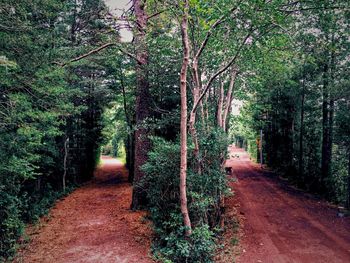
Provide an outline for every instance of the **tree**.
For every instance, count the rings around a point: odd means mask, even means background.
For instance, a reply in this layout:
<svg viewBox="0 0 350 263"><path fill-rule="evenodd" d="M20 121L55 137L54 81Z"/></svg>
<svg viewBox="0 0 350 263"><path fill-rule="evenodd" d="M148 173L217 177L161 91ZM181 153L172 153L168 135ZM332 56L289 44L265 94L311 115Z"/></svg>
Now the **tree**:
<svg viewBox="0 0 350 263"><path fill-rule="evenodd" d="M134 185L132 203L131 208L136 209L145 203L145 195L139 185L140 181L143 176L143 173L141 167L147 160L147 154L150 148L150 142L148 137L150 134L149 129L146 125L147 118L150 118L150 95L148 77L148 52L146 38L148 16L146 12L146 1L142 0L134 0L133 3L135 11L136 20L135 27L135 36L136 56L137 60L136 69L137 89L136 94L136 106L135 110L136 116L135 147L134 174Z"/></svg>
<svg viewBox="0 0 350 263"><path fill-rule="evenodd" d="M183 49L183 59L180 76L180 83L181 105L181 113L180 136L180 141L181 145L180 156L180 194L181 210L183 217L184 224L186 228L186 235L188 236L191 234L192 230L187 204L187 192L186 188L187 166L187 70L189 62L189 56L190 52L189 47L188 26L188 22L189 6L188 0L183 1L184 8L184 12L183 17L181 23L181 30Z"/></svg>
<svg viewBox="0 0 350 263"><path fill-rule="evenodd" d="M0 5L0 35L1 57L7 58L1 60L0 73L0 90L1 94L0 127L1 150L0 189L0 262L15 253L16 243L23 230L24 224L33 221L46 212L55 200L92 176L99 153L99 147L103 141L102 132L104 125L101 114L111 101L113 91L105 84L106 70L102 61L108 57L107 53L92 53L96 56L72 60L82 54L94 49L107 39L113 38L115 34L110 32L106 33L106 25L104 18L107 9L101 0L86 0L82 1L18 1L14 3L10 1L3 1Z"/></svg>

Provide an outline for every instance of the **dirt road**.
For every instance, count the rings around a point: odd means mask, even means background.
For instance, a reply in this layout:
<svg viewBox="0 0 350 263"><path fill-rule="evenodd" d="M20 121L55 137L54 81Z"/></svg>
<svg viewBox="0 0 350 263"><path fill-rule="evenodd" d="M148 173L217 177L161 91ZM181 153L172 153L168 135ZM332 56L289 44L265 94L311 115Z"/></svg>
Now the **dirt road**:
<svg viewBox="0 0 350 263"><path fill-rule="evenodd" d="M262 172L258 165L252 163L246 153L241 149L233 147L231 153L232 158L227 162L227 166L232 166L234 175L239 179L231 185L235 192L234 201L239 212L243 217L243 235L241 239L241 254L237 261L243 263L257 262L278 263L296 262L315 263L325 263L350 262L350 218L337 216L337 209L307 194L289 187L286 183L266 172Z"/></svg>
<svg viewBox="0 0 350 263"><path fill-rule="evenodd" d="M149 263L153 261L148 257L151 233L149 224L143 217L145 212L133 212L129 210L131 199L131 186L127 182L127 171L121 163L114 159L105 157L100 168L98 168L93 181L75 191L63 200L59 201L51 211L47 219L41 219L42 227L37 229L32 227L28 232L35 232L31 236L32 240L25 250L21 252L15 261L29 263L34 262L53 263L87 263L91 262L116 263Z"/></svg>

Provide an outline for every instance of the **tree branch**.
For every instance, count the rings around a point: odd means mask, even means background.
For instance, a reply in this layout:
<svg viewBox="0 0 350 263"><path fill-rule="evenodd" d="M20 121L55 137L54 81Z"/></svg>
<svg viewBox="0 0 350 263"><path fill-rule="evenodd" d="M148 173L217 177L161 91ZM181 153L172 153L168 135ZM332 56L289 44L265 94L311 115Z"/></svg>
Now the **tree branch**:
<svg viewBox="0 0 350 263"><path fill-rule="evenodd" d="M159 15L164 12L168 10L163 10L161 11L160 11L151 15L147 17L147 21L148 20Z"/></svg>
<svg viewBox="0 0 350 263"><path fill-rule="evenodd" d="M141 60L140 60L133 54L121 48L119 48L120 51L131 58L135 60L137 60L135 61L139 64L142 64Z"/></svg>
<svg viewBox="0 0 350 263"><path fill-rule="evenodd" d="M201 101L205 95L213 81L221 74L227 70L236 60L238 58L239 54L247 40L251 35L252 31L251 29L250 31L247 36L246 36L242 42L233 58L224 66L219 69L216 73L211 76L203 91L199 97L199 98L192 108L192 112L195 112Z"/></svg>
<svg viewBox="0 0 350 263"><path fill-rule="evenodd" d="M72 59L67 62L62 63L58 62L54 62L54 64L60 65L62 67L66 66L66 65L71 63L74 62L78 61L82 59L98 52L106 48L117 44L115 43L107 43L93 50L89 51L89 52Z"/></svg>
<svg viewBox="0 0 350 263"><path fill-rule="evenodd" d="M195 59L198 60L202 53L204 49L208 42L213 30L218 26L225 21L225 18L227 14L225 14L216 20L207 33L205 38L195 56ZM231 9L230 12L231 13L235 11L238 7L238 4L237 6Z"/></svg>
<svg viewBox="0 0 350 263"><path fill-rule="evenodd" d="M102 50L112 46L116 46L117 44L118 43L111 42L103 45L84 54L72 59L67 62L62 63L58 62L53 62L53 64L60 65L58 66L64 67L69 64L80 60L85 58L96 53L97 53ZM120 51L125 54L134 59L139 63L141 63L139 59L136 56L129 52L121 48L119 48Z"/></svg>
<svg viewBox="0 0 350 263"><path fill-rule="evenodd" d="M302 8L290 10L278 9L278 11L283 12L289 14L297 12L305 11L318 10L343 10L347 8L344 6L331 6L329 7L314 7Z"/></svg>

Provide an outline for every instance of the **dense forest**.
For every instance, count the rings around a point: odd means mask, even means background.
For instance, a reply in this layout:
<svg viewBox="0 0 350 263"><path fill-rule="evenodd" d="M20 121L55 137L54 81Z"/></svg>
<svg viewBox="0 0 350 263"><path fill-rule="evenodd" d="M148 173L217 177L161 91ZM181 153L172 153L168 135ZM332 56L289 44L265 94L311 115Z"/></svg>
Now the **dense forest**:
<svg viewBox="0 0 350 263"><path fill-rule="evenodd" d="M129 181L133 186L131 210L149 210L154 232L153 248L155 257L162 262L212 262L225 221L225 199L231 191L224 167L228 145L235 143L249 152L251 158L296 186L340 206L350 207L350 3L345 0L292 1L288 0L179 0L173 1L135 0L115 11L102 0L1 0L0 8L0 262L14 257L26 224L37 221L56 201L91 179L102 152L124 158L129 172ZM125 32L132 33L132 39L125 40Z"/></svg>

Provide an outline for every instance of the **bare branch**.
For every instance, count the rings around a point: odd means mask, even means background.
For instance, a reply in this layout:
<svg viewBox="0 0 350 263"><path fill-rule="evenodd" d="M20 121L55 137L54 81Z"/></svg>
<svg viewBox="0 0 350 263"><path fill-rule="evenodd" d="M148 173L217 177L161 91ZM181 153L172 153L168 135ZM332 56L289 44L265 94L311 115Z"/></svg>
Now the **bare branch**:
<svg viewBox="0 0 350 263"><path fill-rule="evenodd" d="M147 17L147 21L148 20L161 14L162 13L166 12L168 10L164 10L160 11L151 15Z"/></svg>
<svg viewBox="0 0 350 263"><path fill-rule="evenodd" d="M214 29L223 22L223 20L224 16L223 16L217 20L216 21L212 26L207 33L207 34L199 49L196 54L195 57L197 59L199 58L208 42L210 37L212 34L213 29Z"/></svg>
<svg viewBox="0 0 350 263"><path fill-rule="evenodd" d="M58 62L54 62L52 63L60 66L63 67L71 63L78 61L96 53L97 53L102 50L112 46L116 46L117 44L118 43L111 42L109 43L107 43L99 47L84 54L72 59L67 62L62 63ZM133 59L137 61L137 63L141 63L139 59L133 54L121 48L119 48L120 51L128 56Z"/></svg>
<svg viewBox="0 0 350 263"><path fill-rule="evenodd" d="M227 14L224 14L214 22L214 23L208 31L205 38L195 56L195 59L198 60L202 53L209 40L209 39L212 34L214 29L225 21ZM237 5L237 6L231 9L230 12L231 13L235 11L238 7L240 5Z"/></svg>
<svg viewBox="0 0 350 263"><path fill-rule="evenodd" d="M133 59L137 61L136 62L139 64L142 64L142 62L133 54L121 48L119 48L120 51L128 56Z"/></svg>
<svg viewBox="0 0 350 263"><path fill-rule="evenodd" d="M78 61L82 59L98 52L108 47L116 45L116 43L107 43L97 48L75 58L70 60L69 61L64 63L54 62L54 64L60 65L62 67L66 66L66 65L71 63L74 62Z"/></svg>
<svg viewBox="0 0 350 263"><path fill-rule="evenodd" d="M349 9L344 6L332 6L328 7L316 7L302 8L290 10L279 9L278 11L283 12L289 14L299 12L305 11L318 10L347 10Z"/></svg>
<svg viewBox="0 0 350 263"><path fill-rule="evenodd" d="M250 30L250 31L241 43L236 53L228 63L224 66L219 69L216 73L211 76L208 82L205 86L203 91L199 97L199 98L192 108L192 112L195 112L201 101L205 95L213 81L221 74L227 70L232 64L234 64L240 53L244 45L249 37L251 36L252 30Z"/></svg>

